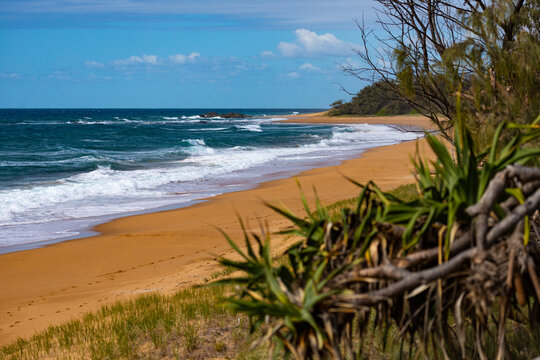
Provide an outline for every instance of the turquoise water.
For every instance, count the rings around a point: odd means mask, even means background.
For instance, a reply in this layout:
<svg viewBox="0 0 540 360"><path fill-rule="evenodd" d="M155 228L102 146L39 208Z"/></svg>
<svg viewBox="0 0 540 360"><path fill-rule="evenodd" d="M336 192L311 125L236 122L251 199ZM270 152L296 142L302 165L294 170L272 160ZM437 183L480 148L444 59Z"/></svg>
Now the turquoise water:
<svg viewBox="0 0 540 360"><path fill-rule="evenodd" d="M416 138L417 134L400 132L385 126L363 125L341 125L287 124L276 122L283 115L318 111L318 109L21 109L2 109L0 115L0 253L86 235L89 227L101 221L130 214L189 205L202 198L250 187L259 182L291 175L299 171L340 161L371 147L385 145ZM239 119L204 119L198 116L211 111L243 113L254 117Z"/></svg>

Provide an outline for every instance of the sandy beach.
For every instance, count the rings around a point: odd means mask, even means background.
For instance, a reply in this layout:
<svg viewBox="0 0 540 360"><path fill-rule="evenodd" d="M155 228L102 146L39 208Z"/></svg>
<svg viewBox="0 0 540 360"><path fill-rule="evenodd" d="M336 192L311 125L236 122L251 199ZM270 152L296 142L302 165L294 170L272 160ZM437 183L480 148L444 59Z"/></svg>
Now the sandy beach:
<svg viewBox="0 0 540 360"><path fill-rule="evenodd" d="M42 248L0 255L0 344L8 343L19 337L26 337L53 324L58 324L94 309L105 303L152 291L170 292L176 289L198 283L220 268L214 263L217 256L231 254L229 246L215 227L223 229L234 239L241 240L237 214L247 221L249 227L258 229L261 222L268 223L272 232L290 226L287 221L264 206L264 201L283 205L298 213L303 211L295 178L288 178L263 183L255 189L219 195L197 205L185 208L122 218L100 225L95 229L101 235L64 242ZM359 189L345 179L344 175L363 183L373 179L384 191L412 181L410 155L414 154L417 146L423 156L433 156L427 151L425 139L370 150L339 165L305 171L296 176L303 188L309 201L315 198L311 187L316 186L319 197L326 204L357 195ZM345 117L331 118L315 114L292 117L285 121L316 123L387 123L405 127L430 128L429 120L420 116L406 116L351 118ZM283 240L276 236L274 240L276 251L285 248Z"/></svg>

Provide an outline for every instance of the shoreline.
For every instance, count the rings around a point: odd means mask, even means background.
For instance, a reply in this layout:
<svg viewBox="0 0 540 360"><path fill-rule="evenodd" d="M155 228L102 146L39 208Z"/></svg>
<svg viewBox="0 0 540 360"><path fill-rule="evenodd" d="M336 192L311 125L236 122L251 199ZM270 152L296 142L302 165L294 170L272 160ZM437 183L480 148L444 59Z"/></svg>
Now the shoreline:
<svg viewBox="0 0 540 360"><path fill-rule="evenodd" d="M209 201L216 196L226 193L250 190L256 188L263 183L295 176L304 171L323 167L336 166L349 159L358 157L368 149L349 151L348 155L342 154L338 157L328 158L315 162L300 163L256 177L244 177L242 182L227 184L221 188L207 189L207 193L181 202L172 202L157 206L114 213L110 213L73 219L85 223L75 227L65 228L66 234L55 238L46 237L42 240L2 246L0 248L0 255L16 252L42 248L59 243L97 236L101 233L95 229L99 226L121 218L179 209L192 206L202 202ZM303 124L308 123L324 125L371 124L381 124L380 117L332 117L324 116L324 112L290 115L276 115L262 116L274 123L288 123ZM410 124L411 115L384 117L384 123L392 122L396 125L394 129L415 132L422 131L422 124Z"/></svg>
<svg viewBox="0 0 540 360"><path fill-rule="evenodd" d="M372 178L385 190L411 181L409 154L414 153L417 143L421 152L425 151L426 140L422 139L367 150L359 157L344 161L336 166L327 166L304 171L295 176L256 184L254 188L217 195L198 204L176 209L118 218L95 227L92 231L99 231L100 235L61 242L39 248L0 255L0 344L8 343L20 336L29 336L36 330L74 318L103 304L142 293L153 291L169 292L198 282L219 269L213 260L218 256L232 254L225 240L213 226L223 229L235 240L240 239L241 233L235 212L248 222L248 229L259 229L258 222L268 222L272 232L289 226L287 221L264 206L263 201L284 205L300 214L302 207L295 178L302 184L309 202L313 203L314 195L310 188L315 185L322 202L326 204L358 195L358 188L344 179L343 174L363 183ZM418 116L381 117L377 118L331 118L309 114L290 116L285 122L328 123L365 123L390 124L428 128L429 120ZM285 249L285 244L276 235L273 242L274 249Z"/></svg>

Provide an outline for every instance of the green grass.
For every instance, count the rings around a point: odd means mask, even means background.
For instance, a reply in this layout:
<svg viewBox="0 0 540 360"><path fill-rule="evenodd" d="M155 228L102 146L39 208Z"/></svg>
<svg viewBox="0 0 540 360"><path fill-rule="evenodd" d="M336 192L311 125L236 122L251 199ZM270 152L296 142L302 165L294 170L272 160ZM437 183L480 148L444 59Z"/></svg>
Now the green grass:
<svg viewBox="0 0 540 360"><path fill-rule="evenodd" d="M405 184L407 185L402 185L388 192L403 201L412 201L418 198L419 194L417 188L415 184ZM357 197L352 197L354 198L350 198L338 201L326 206L327 209L331 215L334 219L338 217L342 209L355 207L357 203Z"/></svg>
<svg viewBox="0 0 540 360"><path fill-rule="evenodd" d="M416 186L416 184L409 184L405 185L402 185L390 191L389 192L389 193L403 201L411 201L416 200L419 196L418 190Z"/></svg>
<svg viewBox="0 0 540 360"><path fill-rule="evenodd" d="M179 291L172 295L149 294L103 306L97 311L86 314L79 319L46 329L27 339L21 339L0 348L0 359L26 359L49 358L62 359L85 358L99 359L180 358L203 359L209 356L234 358L237 354L249 352L248 330L246 317L237 316L230 311L223 300L229 289L223 286L201 288L191 288Z"/></svg>
<svg viewBox="0 0 540 360"><path fill-rule="evenodd" d="M413 109L410 113L404 114L391 114L387 113L383 110L382 110L375 114L364 115L356 114L345 114L333 115L328 113L328 112L321 115L322 116L329 116L333 118L360 118L358 119L364 118L389 117L399 117L403 116L404 117L412 115L421 115L420 113L414 110Z"/></svg>

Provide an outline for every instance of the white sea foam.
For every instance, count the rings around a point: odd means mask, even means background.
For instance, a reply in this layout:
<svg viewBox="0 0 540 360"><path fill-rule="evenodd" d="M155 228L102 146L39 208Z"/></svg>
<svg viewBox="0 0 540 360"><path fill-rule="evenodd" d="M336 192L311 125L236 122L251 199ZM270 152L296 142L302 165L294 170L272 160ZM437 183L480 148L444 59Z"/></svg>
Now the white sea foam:
<svg viewBox="0 0 540 360"><path fill-rule="evenodd" d="M29 234L40 233L34 227L53 222L72 221L82 226L88 226L94 216L109 215L152 208L158 206L192 200L197 196L204 197L216 192L222 179L228 179L235 174L243 174L236 181L249 182L261 175L273 173L279 169L303 168L308 161L311 167L321 163L343 159L370 147L386 145L417 138L418 133L400 132L387 126L362 124L358 125L335 126L330 137L314 135L312 144L292 147L244 147L238 146L222 149L211 148L200 138L182 140L175 149L161 149L160 152L183 152L189 155L186 159L157 168L121 171L102 166L93 171L57 180L47 184L38 184L31 188L0 190L0 243L0 247L33 240ZM71 235L73 228L55 227L53 232L41 227L42 239L59 237L58 233ZM261 127L257 120L252 119L234 124L239 130L260 131ZM64 161L90 161L94 155L86 155ZM20 237L14 228L29 227L25 237ZM111 153L111 157L122 157ZM186 194L178 197L178 193Z"/></svg>
<svg viewBox="0 0 540 360"><path fill-rule="evenodd" d="M191 145L185 149L186 152L192 155L201 155L214 154L215 150L210 147L207 146L204 140L200 139L188 139L182 141Z"/></svg>
<svg viewBox="0 0 540 360"><path fill-rule="evenodd" d="M208 118L204 118L198 115L193 116L170 117L162 116L159 120L137 119L132 119L116 117L112 119L94 120L92 118L86 117L75 120L46 122L38 123L37 122L25 123L24 122L11 124L12 125L74 125L126 125L130 124L149 125L180 124L200 123L201 122L213 124L243 124L247 123L252 124L257 124L270 123L276 121L286 120L286 118L276 117L267 117L244 119L226 119L219 116Z"/></svg>
<svg viewBox="0 0 540 360"><path fill-rule="evenodd" d="M258 124L247 124L245 125L235 125L235 126L238 130L242 130L256 132L262 132L261 126Z"/></svg>
<svg viewBox="0 0 540 360"><path fill-rule="evenodd" d="M119 119L117 120L122 120L122 122L117 121L105 120L99 120L93 121L78 119L80 120L74 121L68 121L67 124L88 125L117 125L123 123L135 122L128 119Z"/></svg>
<svg viewBox="0 0 540 360"><path fill-rule="evenodd" d="M190 131L198 131L196 132L203 131L219 131L226 130L229 128L221 127L219 128L208 128L192 129L187 129Z"/></svg>

